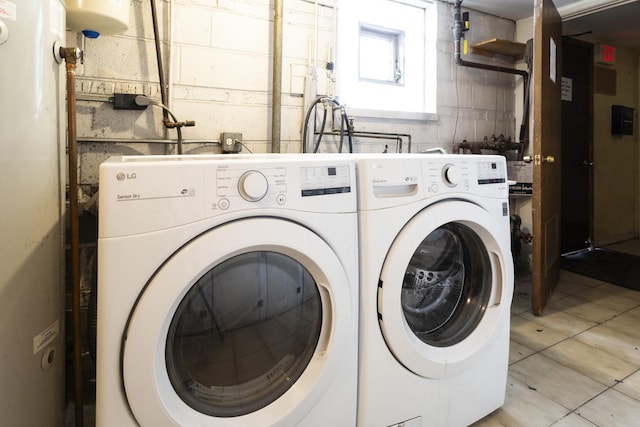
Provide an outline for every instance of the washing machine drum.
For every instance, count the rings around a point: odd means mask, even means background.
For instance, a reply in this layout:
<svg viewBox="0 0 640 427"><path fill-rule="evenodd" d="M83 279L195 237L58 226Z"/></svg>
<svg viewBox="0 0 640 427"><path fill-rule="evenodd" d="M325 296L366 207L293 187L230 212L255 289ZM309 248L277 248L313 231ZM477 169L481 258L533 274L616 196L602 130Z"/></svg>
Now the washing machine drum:
<svg viewBox="0 0 640 427"><path fill-rule="evenodd" d="M488 257L482 243L474 232L464 225L456 224L447 224L432 232L422 241L414 253L406 270L401 295L401 303L405 318L415 335L426 344L443 347L458 343L468 336L478 324L488 300L491 288L487 284L491 279Z"/></svg>
<svg viewBox="0 0 640 427"><path fill-rule="evenodd" d="M415 216L402 228L389 249L381 272L378 293L378 319L383 337L389 349L400 363L415 374L428 378L441 378L459 373L471 367L475 358L488 349L501 327L509 318L513 275L509 243L509 230L503 230L503 224L484 209L474 204L460 201L447 201L426 208Z"/></svg>

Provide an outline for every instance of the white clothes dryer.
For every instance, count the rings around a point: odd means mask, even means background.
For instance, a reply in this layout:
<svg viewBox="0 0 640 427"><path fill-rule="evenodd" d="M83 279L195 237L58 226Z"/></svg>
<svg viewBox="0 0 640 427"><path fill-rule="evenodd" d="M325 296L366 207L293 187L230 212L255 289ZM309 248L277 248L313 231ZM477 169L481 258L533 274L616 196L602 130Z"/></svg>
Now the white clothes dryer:
<svg viewBox="0 0 640 427"><path fill-rule="evenodd" d="M500 156L388 154L361 156L357 160L358 178L361 299L358 425L364 427L399 425L412 426L467 426L504 404L508 364L510 314L513 286L513 266L511 254L506 161Z"/></svg>
<svg viewBox="0 0 640 427"><path fill-rule="evenodd" d="M111 158L100 166L96 425L101 426L285 426L356 425L357 386L358 274L355 160L340 156L278 155L215 155L211 156L136 156Z"/></svg>

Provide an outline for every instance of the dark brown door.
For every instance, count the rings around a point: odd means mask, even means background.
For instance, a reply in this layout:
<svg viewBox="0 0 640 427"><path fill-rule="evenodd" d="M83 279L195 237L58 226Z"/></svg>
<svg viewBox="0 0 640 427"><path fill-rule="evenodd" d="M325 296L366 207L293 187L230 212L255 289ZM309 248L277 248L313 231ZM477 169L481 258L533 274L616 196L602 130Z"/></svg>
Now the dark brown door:
<svg viewBox="0 0 640 427"><path fill-rule="evenodd" d="M592 183L593 105L592 101L593 51L592 44L570 38L564 38L562 53L562 73L563 79L562 102L562 160L561 249L562 253L572 252L588 248L592 240L592 204L593 188Z"/></svg>
<svg viewBox="0 0 640 427"><path fill-rule="evenodd" d="M560 267L560 238L561 160L561 93L562 23L558 11L551 0L534 0L534 49L533 72L533 195L532 199L533 239L532 270L532 309L534 314L540 314L558 282Z"/></svg>

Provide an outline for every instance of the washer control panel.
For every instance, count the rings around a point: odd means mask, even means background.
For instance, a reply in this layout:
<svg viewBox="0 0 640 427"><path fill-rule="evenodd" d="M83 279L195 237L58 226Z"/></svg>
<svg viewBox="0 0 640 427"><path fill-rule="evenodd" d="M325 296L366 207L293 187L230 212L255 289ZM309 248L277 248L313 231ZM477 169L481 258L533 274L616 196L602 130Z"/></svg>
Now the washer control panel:
<svg viewBox="0 0 640 427"><path fill-rule="evenodd" d="M505 157L495 155L444 155L386 154L384 155L360 155L357 161L359 172L359 197L361 209L378 209L433 197L466 197L470 195L497 198L507 198L508 188Z"/></svg>
<svg viewBox="0 0 640 427"><path fill-rule="evenodd" d="M312 166L306 167L304 166L300 168L301 176L301 196L305 197L328 194L347 193L351 191L350 169L347 165L327 166Z"/></svg>
<svg viewBox="0 0 640 427"><path fill-rule="evenodd" d="M480 161L476 163L477 167L477 177L479 185L506 183L507 179L506 166L504 162L492 161Z"/></svg>

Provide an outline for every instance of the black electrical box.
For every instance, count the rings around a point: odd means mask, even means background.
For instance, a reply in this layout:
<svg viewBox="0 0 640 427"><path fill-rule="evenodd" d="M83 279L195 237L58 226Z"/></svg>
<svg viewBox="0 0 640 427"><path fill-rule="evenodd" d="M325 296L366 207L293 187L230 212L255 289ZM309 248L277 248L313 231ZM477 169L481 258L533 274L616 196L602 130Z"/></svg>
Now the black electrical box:
<svg viewBox="0 0 640 427"><path fill-rule="evenodd" d="M634 110L633 108L616 105L612 105L611 124L611 133L614 135L633 135L634 129Z"/></svg>

